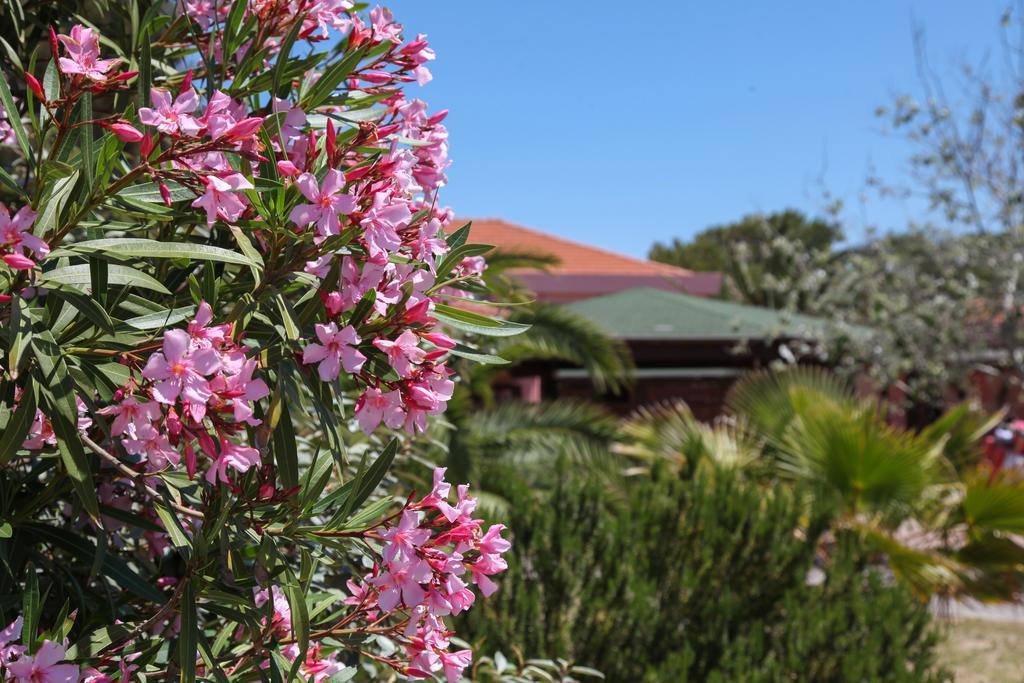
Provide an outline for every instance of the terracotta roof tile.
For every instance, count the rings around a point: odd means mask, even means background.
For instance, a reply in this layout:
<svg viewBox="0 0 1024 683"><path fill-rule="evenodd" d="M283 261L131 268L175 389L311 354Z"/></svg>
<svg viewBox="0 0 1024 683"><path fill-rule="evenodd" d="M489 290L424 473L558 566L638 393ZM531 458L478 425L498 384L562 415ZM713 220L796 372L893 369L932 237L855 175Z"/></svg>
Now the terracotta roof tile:
<svg viewBox="0 0 1024 683"><path fill-rule="evenodd" d="M520 226L498 219L460 219L453 220L445 229L450 232L473 220L470 241L475 243L490 244L502 249L514 249L555 255L561 263L548 269L550 273L572 275L654 275L671 277L694 275L693 271L674 266L631 257Z"/></svg>

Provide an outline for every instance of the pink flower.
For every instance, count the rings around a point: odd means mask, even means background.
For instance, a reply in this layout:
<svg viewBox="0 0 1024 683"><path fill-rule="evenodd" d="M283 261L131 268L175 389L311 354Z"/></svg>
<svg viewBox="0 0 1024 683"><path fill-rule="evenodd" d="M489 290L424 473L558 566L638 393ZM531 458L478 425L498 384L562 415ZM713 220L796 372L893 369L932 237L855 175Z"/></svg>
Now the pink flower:
<svg viewBox="0 0 1024 683"><path fill-rule="evenodd" d="M11 251L11 256L19 257L28 263L28 269L34 266L33 262L17 250L29 250L39 259L45 258L50 252L49 245L31 232L31 228L37 216L36 212L28 206L23 206L12 218L9 209L0 203L0 250ZM18 264L24 266L23 260L17 260ZM9 263L13 267L18 267L14 264Z"/></svg>
<svg viewBox="0 0 1024 683"><path fill-rule="evenodd" d="M153 472L165 469L169 466L179 466L181 459L180 453L172 447L166 434L159 431L151 424L144 424L136 429L134 434L122 441L127 452L145 457L148 464L148 471Z"/></svg>
<svg viewBox="0 0 1024 683"><path fill-rule="evenodd" d="M389 428L396 429L405 422L405 412L400 391L396 390L383 393L377 388L369 387L356 403L355 414L361 428L365 433L370 434L378 427L382 420Z"/></svg>
<svg viewBox="0 0 1024 683"><path fill-rule="evenodd" d="M340 193L345 183L344 173L335 169L329 169L321 186L318 188L315 176L310 173L304 173L297 179L296 184L302 193L311 203L297 205L290 214L290 220L301 227L316 223L316 230L319 237L323 238L340 233L339 214L347 215L356 209L356 200L354 196Z"/></svg>
<svg viewBox="0 0 1024 683"><path fill-rule="evenodd" d="M16 683L78 683L79 669L77 665L58 663L65 657L65 648L59 644L49 640L44 640L35 655L23 655L16 661L8 664L8 672Z"/></svg>
<svg viewBox="0 0 1024 683"><path fill-rule="evenodd" d="M401 377L409 377L413 370L413 366L423 362L426 352L418 347L418 337L410 330L406 330L394 341L379 338L374 340L373 345L386 354L391 365Z"/></svg>
<svg viewBox="0 0 1024 683"><path fill-rule="evenodd" d="M140 427L149 425L160 417L160 410L158 404L151 402L140 402L133 396L128 396L119 403L97 410L100 415L116 415L111 425L111 436L119 436L126 433L133 438L136 430Z"/></svg>
<svg viewBox="0 0 1024 683"><path fill-rule="evenodd" d="M196 346L205 347L220 348L231 333L232 327L230 323L210 326L213 318L213 312L211 306L203 300L199 305L194 318L188 323L187 331Z"/></svg>
<svg viewBox="0 0 1024 683"><path fill-rule="evenodd" d="M80 74L93 81L102 81L107 79L107 73L122 60L114 59L103 60L99 59L99 39L94 31L81 25L76 25L71 30L69 35L58 35L59 39L65 48L68 57L60 57L58 63L62 72L66 74Z"/></svg>
<svg viewBox="0 0 1024 683"><path fill-rule="evenodd" d="M328 381L338 378L340 366L350 373L358 373L367 358L357 349L360 339L351 325L339 330L334 322L327 324L316 324L315 330L320 343L313 343L306 346L303 352L303 364L319 363L318 371L321 380Z"/></svg>
<svg viewBox="0 0 1024 683"><path fill-rule="evenodd" d="M273 617L270 624L279 637L284 638L290 635L292 626L291 621L291 610L286 596L276 585L271 587L270 591L263 589L256 592L254 597L256 606L261 607L272 597Z"/></svg>
<svg viewBox="0 0 1024 683"><path fill-rule="evenodd" d="M398 232L407 226L413 214L406 203L396 201L386 193L379 192L374 195L373 205L361 222L364 232L363 238L371 257L386 256L391 252L397 251L401 244L401 239Z"/></svg>
<svg viewBox="0 0 1024 683"><path fill-rule="evenodd" d="M152 390L152 395L158 402L173 405L179 396L191 407L193 417L200 422L205 414L205 405L212 394L206 377L220 369L220 356L212 349L202 349L190 353L190 337L186 331L175 329L165 332L162 353L158 352L151 355L142 373L144 378L157 381Z"/></svg>
<svg viewBox="0 0 1024 683"><path fill-rule="evenodd" d="M407 608L411 609L423 603L427 593L420 584L429 581L433 575L432 571L428 563L421 559L417 559L406 565L397 566L379 576L369 579L368 583L377 587L380 592L379 605L384 612L391 612L401 603Z"/></svg>
<svg viewBox="0 0 1024 683"><path fill-rule="evenodd" d="M478 543L478 548L482 554L491 555L499 555L508 551L511 547L511 543L500 536L501 532L505 530L505 525L501 524L496 524L489 527L487 531Z"/></svg>
<svg viewBox="0 0 1024 683"><path fill-rule="evenodd" d="M443 664L444 672L448 683L456 683L461 679L463 670L471 664L472 660L472 651L468 649L464 649L456 652L442 651L440 657Z"/></svg>
<svg viewBox="0 0 1024 683"><path fill-rule="evenodd" d="M23 626L23 617L19 616L10 624L0 632L0 666L5 666L16 658L21 656L28 648L25 647L13 644L20 639Z"/></svg>
<svg viewBox="0 0 1024 683"><path fill-rule="evenodd" d="M381 540L385 541L383 555L386 562L393 563L399 557L407 562L416 558L415 549L427 541L431 535L430 530L420 528L419 516L415 511L407 509L402 513L399 525L380 533Z"/></svg>
<svg viewBox="0 0 1024 683"><path fill-rule="evenodd" d="M196 136L202 129L202 125L191 113L198 107L199 101L198 96L194 89L189 87L186 91L180 94L172 101L170 92L160 88L151 88L151 95L153 108L139 108L139 120L146 125L156 127L160 132L171 135Z"/></svg>
<svg viewBox="0 0 1024 683"><path fill-rule="evenodd" d="M247 205L246 201L237 194L238 190L254 189L252 183L241 174L235 173L222 178L217 176L209 176L205 178L206 190L203 196L193 201L192 206L196 208L204 208L206 212L208 225L211 226L220 218L229 223L236 221L246 209Z"/></svg>
<svg viewBox="0 0 1024 683"><path fill-rule="evenodd" d="M234 420L240 423L244 422L253 426L259 425L261 421L252 417L253 413L252 403L267 397L270 393L269 388L261 378L252 378L258 364L250 359L243 362L239 371L226 377L223 381L223 388L218 387L217 391L221 397L232 401Z"/></svg>
<svg viewBox="0 0 1024 683"><path fill-rule="evenodd" d="M222 439L220 445L220 455L207 471L205 477L209 483L215 485L218 481L228 482L227 470L229 467L241 473L247 472L250 468L260 464L260 458L259 451L255 448L247 447Z"/></svg>

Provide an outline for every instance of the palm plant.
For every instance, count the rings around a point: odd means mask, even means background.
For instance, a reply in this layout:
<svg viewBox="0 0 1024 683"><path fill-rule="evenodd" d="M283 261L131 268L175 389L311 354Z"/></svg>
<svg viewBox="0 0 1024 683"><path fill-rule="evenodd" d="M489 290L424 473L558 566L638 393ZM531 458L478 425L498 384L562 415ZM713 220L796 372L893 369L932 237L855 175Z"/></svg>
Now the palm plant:
<svg viewBox="0 0 1024 683"><path fill-rule="evenodd" d="M989 473L980 467L979 440L999 417L983 416L964 405L954 407L928 429L916 434L885 424L883 407L875 400L858 400L850 387L824 369L798 368L779 373L757 372L737 384L726 401L732 413L764 435L764 457L778 476L802 483L813 493L810 506L835 509L835 530L856 535L887 562L893 573L924 595L969 593L979 598L1010 598L1024 569L1024 547L1012 535L1024 530L1024 488L1019 481Z"/></svg>
<svg viewBox="0 0 1024 683"><path fill-rule="evenodd" d="M563 456L570 461L600 466L612 462L610 451L616 428L615 419L597 405L578 400L531 404L516 401L497 403L492 392L495 380L516 366L538 361L555 361L584 368L597 392L621 392L631 384L632 360L627 347L578 314L559 306L533 301L508 271L515 268L544 269L558 260L542 254L503 250L488 253L487 288L504 301L514 303L509 321L530 325L529 331L516 337L488 338L486 352L505 359L506 364L466 364L459 368L461 379L446 416L455 428L446 431L447 464L454 475L480 482L489 466L497 462L514 463L524 471Z"/></svg>

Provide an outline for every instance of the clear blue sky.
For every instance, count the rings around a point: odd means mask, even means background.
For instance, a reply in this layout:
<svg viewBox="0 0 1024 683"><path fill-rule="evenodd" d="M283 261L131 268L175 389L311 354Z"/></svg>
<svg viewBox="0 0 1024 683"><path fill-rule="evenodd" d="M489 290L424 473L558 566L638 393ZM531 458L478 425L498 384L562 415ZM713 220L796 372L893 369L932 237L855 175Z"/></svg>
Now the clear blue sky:
<svg viewBox="0 0 1024 683"><path fill-rule="evenodd" d="M497 217L634 255L644 255L654 241L689 235L713 223L730 221L745 213L795 207L814 213L823 205L819 179L848 205L848 237L856 241L866 224L902 229L915 209L898 203L858 202L870 164L890 179L904 172L907 147L883 134L873 111L898 92L917 92L912 32L916 24L925 29L932 68L950 75L960 61L997 52L997 24L1004 3L989 0L721 1L662 0L645 2L502 0L395 0L389 3L409 33L427 33L438 54L432 84L414 89L436 109L447 108L453 164L441 199L461 216Z"/></svg>

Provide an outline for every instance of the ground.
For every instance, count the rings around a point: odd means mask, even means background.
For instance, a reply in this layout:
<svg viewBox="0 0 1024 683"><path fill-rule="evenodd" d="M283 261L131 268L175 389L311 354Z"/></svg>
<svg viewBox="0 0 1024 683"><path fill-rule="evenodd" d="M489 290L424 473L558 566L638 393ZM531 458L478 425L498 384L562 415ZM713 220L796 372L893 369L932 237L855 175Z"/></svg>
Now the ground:
<svg viewBox="0 0 1024 683"><path fill-rule="evenodd" d="M948 636L941 649L941 662L955 673L956 683L1024 683L1024 623L985 621L973 619L958 619L943 625L948 631Z"/></svg>

